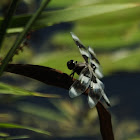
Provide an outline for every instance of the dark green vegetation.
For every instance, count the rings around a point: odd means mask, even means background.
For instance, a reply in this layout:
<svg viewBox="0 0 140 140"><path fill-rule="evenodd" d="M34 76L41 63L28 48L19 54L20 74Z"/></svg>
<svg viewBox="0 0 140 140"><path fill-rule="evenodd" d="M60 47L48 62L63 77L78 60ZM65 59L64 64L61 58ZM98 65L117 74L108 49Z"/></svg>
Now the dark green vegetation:
<svg viewBox="0 0 140 140"><path fill-rule="evenodd" d="M43 0L39 7L35 1L28 0L28 3L21 1L18 5L18 1L11 0L11 4L7 2L8 7L10 7L10 14L7 14L6 18L3 16L0 17L0 56L3 60L0 69L1 80L0 87L0 102L1 107L0 112L0 128L4 128L0 132L0 139L23 139L27 138L32 139L40 138L48 139L50 132L53 138L59 137L68 138L73 137L77 138L86 137L85 139L96 138L100 136L98 118L96 110L90 110L82 97L72 100L66 99L68 96L68 91L65 91L44 85L38 82L19 76L7 73L3 73L4 69L9 62L15 63L36 64L51 67L62 71L70 75L70 72L66 66L67 61L71 59L79 61L83 61L83 59L80 55L70 35L70 31L74 32L86 46L90 45L95 51L101 63L105 76L111 76L111 74L119 71L138 72L140 67L140 25L140 1L133 0L109 0L105 1L97 0L76 0L72 1L64 0ZM139 133L139 121L129 117L124 121L120 121L117 116L113 115L114 133L117 140L138 140L140 136ZM16 3L18 8L22 2L28 7L28 13L27 11L23 14L16 12ZM28 42L30 47L23 47L24 41L29 31L33 31L31 38ZM110 94L110 98L112 103L112 108L118 104L119 104L118 98ZM5 5L2 0L0 3L2 9ZM24 50L22 53L19 46L22 46ZM17 133L11 131L11 129L18 130ZM16 55L16 54L18 49L20 54ZM66 96L62 97L64 92ZM125 133L121 134L125 129ZM1 15L5 13L2 11Z"/></svg>

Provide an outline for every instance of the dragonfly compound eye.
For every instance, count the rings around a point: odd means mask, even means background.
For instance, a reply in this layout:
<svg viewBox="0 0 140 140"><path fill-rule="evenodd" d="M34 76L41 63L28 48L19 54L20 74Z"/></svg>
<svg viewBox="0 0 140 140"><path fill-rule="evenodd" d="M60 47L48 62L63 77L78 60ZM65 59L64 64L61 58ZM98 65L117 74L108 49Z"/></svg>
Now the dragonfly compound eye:
<svg viewBox="0 0 140 140"><path fill-rule="evenodd" d="M68 69L72 70L73 68L74 70L75 64L74 60L71 60L67 62L67 65Z"/></svg>

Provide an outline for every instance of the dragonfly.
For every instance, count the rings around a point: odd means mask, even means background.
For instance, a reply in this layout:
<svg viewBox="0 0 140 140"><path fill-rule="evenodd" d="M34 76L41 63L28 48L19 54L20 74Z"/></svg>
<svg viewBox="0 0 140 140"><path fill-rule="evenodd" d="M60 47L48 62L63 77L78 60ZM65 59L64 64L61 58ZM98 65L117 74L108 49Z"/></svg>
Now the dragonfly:
<svg viewBox="0 0 140 140"><path fill-rule="evenodd" d="M70 32L73 39L79 50L81 54L84 59L84 62L78 62L73 60L69 60L67 63L67 65L68 69L72 70L72 73L69 75L73 78L75 73L79 74L79 78L73 83L69 89L69 96L72 98L79 96L83 93L86 92L88 92L88 103L90 108L92 108L96 106L96 105L100 100L103 97L107 105L110 106L110 102L104 91L104 85L100 79L103 77L102 71L99 60L98 60L94 51L89 45L89 47L85 47L77 36L72 32Z"/></svg>

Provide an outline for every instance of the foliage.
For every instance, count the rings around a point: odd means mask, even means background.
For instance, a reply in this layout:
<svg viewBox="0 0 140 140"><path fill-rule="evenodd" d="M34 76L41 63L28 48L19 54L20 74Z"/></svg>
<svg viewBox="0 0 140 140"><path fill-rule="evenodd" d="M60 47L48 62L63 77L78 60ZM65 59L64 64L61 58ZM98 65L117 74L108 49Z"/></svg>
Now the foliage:
<svg viewBox="0 0 140 140"><path fill-rule="evenodd" d="M24 89L19 88L12 86L2 83L0 83L0 94L9 94L19 96L35 96L40 97L55 98L60 98L60 96L58 95L48 94L44 94L36 92L28 91Z"/></svg>
<svg viewBox="0 0 140 140"><path fill-rule="evenodd" d="M14 124L4 123L0 123L0 127L3 128L14 128L23 129L27 129L35 132L44 134L49 135L50 135L50 133L46 131L45 133L45 131L33 128L20 125Z"/></svg>
<svg viewBox="0 0 140 140"><path fill-rule="evenodd" d="M47 126L44 125L44 129L48 129L51 131L53 131L53 135L54 135L57 137L67 137L78 136L76 137L85 136L93 136L99 134L99 126L97 122L97 113L95 109L96 108L87 110L87 106L83 105L85 104L83 100L82 99L78 100L73 101L75 102L70 102L70 101L66 99L65 100L59 99L61 100L51 100L51 102L56 109L49 108L45 108L42 106L37 105L29 103L21 103L18 107L18 109L26 114L34 116L37 120L44 120L43 122L47 124ZM79 102L81 103L81 106L78 106ZM37 112L36 109L39 110L41 111L39 112ZM51 125L54 124L55 122L55 125ZM82 108L82 112L81 110Z"/></svg>

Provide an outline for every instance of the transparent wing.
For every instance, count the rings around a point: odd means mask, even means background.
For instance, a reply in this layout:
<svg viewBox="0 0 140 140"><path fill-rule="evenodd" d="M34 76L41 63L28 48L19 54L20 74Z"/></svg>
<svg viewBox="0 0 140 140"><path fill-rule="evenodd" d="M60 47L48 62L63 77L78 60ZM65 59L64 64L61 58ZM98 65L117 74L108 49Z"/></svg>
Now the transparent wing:
<svg viewBox="0 0 140 140"><path fill-rule="evenodd" d="M101 93L107 105L110 106L110 102L104 91L104 84L98 79L97 78L97 83L100 85L101 89Z"/></svg>
<svg viewBox="0 0 140 140"><path fill-rule="evenodd" d="M91 47L88 47L88 51L90 54L92 60L96 60L94 61L98 64L100 64L98 59L97 59L96 55L94 51Z"/></svg>
<svg viewBox="0 0 140 140"><path fill-rule="evenodd" d="M98 102L101 98L102 96L101 92L101 88L98 84L98 83L93 82L93 80L92 80L90 84L90 91L88 97L88 103L90 107L91 108L95 107ZM95 82L97 80L95 79L94 79ZM93 77L91 78L96 78L94 77Z"/></svg>
<svg viewBox="0 0 140 140"><path fill-rule="evenodd" d="M75 43L78 47L80 52L84 59L86 63L88 63L89 53L88 53L86 48L79 39L74 33L70 32L73 39Z"/></svg>
<svg viewBox="0 0 140 140"><path fill-rule="evenodd" d="M107 105L110 106L110 102L104 91L104 84L94 75L93 75L91 80L90 89L89 95L88 98L88 102L90 107L93 108L98 102L101 98L103 96L104 99Z"/></svg>
<svg viewBox="0 0 140 140"><path fill-rule="evenodd" d="M90 108L91 108L95 107L98 102L101 98L102 97L101 94L94 94L91 96L92 95L88 95L88 103Z"/></svg>
<svg viewBox="0 0 140 140"><path fill-rule="evenodd" d="M81 72L78 80L75 81L72 85L69 90L69 95L72 99L73 98L80 95L86 91L90 84L91 80L91 73L88 68L89 67L85 67Z"/></svg>
<svg viewBox="0 0 140 140"><path fill-rule="evenodd" d="M99 61L98 60L94 51L91 47L88 47L89 59L89 63L93 69L95 73L98 78L102 78L103 76L102 72Z"/></svg>

